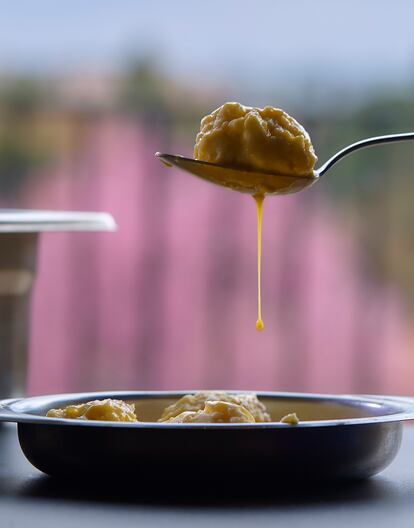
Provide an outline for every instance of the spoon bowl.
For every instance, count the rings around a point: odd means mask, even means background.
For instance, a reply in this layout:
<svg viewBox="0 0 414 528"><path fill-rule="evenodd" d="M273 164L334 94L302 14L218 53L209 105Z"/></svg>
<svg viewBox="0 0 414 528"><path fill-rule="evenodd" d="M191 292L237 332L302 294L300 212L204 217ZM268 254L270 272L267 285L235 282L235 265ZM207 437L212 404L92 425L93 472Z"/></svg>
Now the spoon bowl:
<svg viewBox="0 0 414 528"><path fill-rule="evenodd" d="M240 168L230 167L176 155L165 154L157 152L155 156L159 159L167 166L174 166L204 180L233 190L252 195L277 195L294 193L302 190L314 184L318 178L317 172L310 176L298 176L281 174L277 174L270 172L249 170Z"/></svg>
<svg viewBox="0 0 414 528"><path fill-rule="evenodd" d="M225 166L176 155L166 154L158 152L154 155L167 166L174 166L206 181L234 190L252 195L278 195L295 193L311 186L321 178L338 161L357 150L380 144L410 140L414 139L414 132L367 138L352 144L339 151L309 176L305 176L282 174L276 174L271 172L250 170L242 168Z"/></svg>

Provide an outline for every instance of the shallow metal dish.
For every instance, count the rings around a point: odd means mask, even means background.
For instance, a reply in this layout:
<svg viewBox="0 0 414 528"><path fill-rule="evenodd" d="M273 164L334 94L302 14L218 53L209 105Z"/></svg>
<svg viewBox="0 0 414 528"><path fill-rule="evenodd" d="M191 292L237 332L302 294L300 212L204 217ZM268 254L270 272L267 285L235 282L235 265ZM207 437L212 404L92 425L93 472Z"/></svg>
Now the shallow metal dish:
<svg viewBox="0 0 414 528"><path fill-rule="evenodd" d="M222 478L243 484L240 479L264 477L275 479L279 482L287 480L301 482L305 480L348 479L366 478L384 469L394 458L398 451L402 435L402 421L414 419L414 403L411 399L374 396L343 396L262 392L256 393L266 406L275 422L255 424L162 424L156 422L164 407L190 391L180 392L114 392L69 394L0 401L0 421L17 422L19 441L24 454L32 464L45 473L57 476L69 475L94 477L109 476L134 476L141 479L184 480L214 479L219 484ZM124 423L60 419L44 417L48 409L104 398L116 398L135 403L138 417L144 423ZM301 421L297 426L278 423L281 417L292 411L297 413Z"/></svg>

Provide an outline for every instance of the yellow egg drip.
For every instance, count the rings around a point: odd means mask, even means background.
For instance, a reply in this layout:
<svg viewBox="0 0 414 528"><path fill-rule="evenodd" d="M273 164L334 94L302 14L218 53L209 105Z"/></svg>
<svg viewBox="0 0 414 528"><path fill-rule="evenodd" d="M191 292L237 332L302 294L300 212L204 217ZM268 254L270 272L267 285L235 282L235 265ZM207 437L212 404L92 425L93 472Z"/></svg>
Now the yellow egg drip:
<svg viewBox="0 0 414 528"><path fill-rule="evenodd" d="M264 324L262 319L261 306L261 263L262 221L262 213L263 207L264 195L258 194L254 196L257 208L257 268L258 290L258 315L256 323L256 329L261 332L264 328Z"/></svg>

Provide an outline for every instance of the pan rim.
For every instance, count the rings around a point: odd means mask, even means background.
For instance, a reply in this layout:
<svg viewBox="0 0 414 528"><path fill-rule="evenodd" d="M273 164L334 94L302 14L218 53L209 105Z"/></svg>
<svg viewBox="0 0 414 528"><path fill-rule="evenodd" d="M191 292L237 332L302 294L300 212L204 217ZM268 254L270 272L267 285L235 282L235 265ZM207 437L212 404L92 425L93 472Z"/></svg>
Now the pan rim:
<svg viewBox="0 0 414 528"><path fill-rule="evenodd" d="M50 407L67 404L71 402L78 402L109 398L124 399L173 398L197 392L193 389L176 391L116 391L94 392L66 393L0 400L0 422L14 422L18 424L57 425L75 427L91 427L149 429L215 429L219 430L226 429L297 429L376 424L414 420L414 398L407 397L358 394L327 394L315 393L231 390L214 389L214 391L225 392L230 394L247 393L254 393L260 398L285 399L296 399L312 401L328 402L346 405L353 407L371 407L389 409L390 413L363 417L309 421L301 421L295 425L278 422L246 423L217 423L213 424L197 423L123 422L94 421L54 418L29 412L19 411L19 408L31 407L32 412L46 405Z"/></svg>

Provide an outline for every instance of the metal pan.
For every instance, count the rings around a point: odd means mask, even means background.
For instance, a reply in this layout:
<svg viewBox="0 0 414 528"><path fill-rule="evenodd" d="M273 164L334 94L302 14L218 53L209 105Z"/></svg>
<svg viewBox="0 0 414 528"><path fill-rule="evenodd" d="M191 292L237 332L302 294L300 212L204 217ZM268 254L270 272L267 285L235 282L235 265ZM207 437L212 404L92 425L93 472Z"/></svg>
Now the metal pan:
<svg viewBox="0 0 414 528"><path fill-rule="evenodd" d="M55 476L98 477L132 477L149 480L194 482L214 479L216 483L233 481L242 487L245 478L270 478L279 482L301 482L311 480L345 480L366 478L379 472L389 465L398 452L402 435L402 421L414 419L414 401L406 398L371 396L345 396L262 392L257 395L267 407L274 422L251 424L164 424L155 422L164 408L187 392L124 392L82 393L7 400L0 401L0 421L17 422L20 446L28 460L42 472ZM48 409L104 398L116 398L135 403L138 417L142 423L126 423L57 419L44 416ZM294 411L302 421L295 426L278 422L282 416Z"/></svg>

